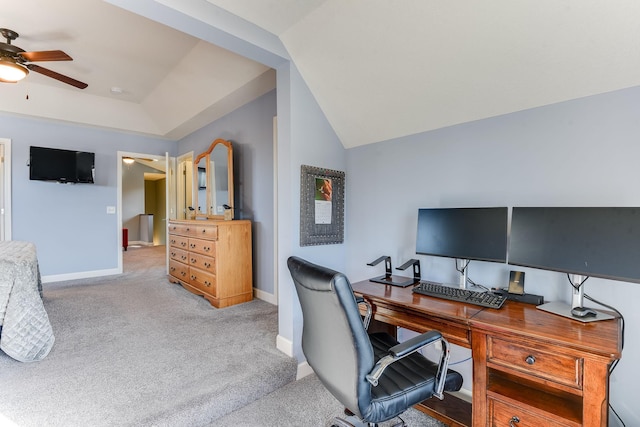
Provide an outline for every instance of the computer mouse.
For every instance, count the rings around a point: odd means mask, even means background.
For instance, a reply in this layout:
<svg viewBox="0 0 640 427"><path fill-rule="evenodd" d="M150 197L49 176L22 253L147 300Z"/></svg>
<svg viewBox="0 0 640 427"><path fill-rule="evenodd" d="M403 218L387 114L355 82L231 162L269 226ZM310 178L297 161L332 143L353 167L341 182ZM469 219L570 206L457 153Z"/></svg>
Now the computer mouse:
<svg viewBox="0 0 640 427"><path fill-rule="evenodd" d="M575 307L571 309L571 314L576 317L583 318L590 317L594 317L598 314L595 310L585 307Z"/></svg>

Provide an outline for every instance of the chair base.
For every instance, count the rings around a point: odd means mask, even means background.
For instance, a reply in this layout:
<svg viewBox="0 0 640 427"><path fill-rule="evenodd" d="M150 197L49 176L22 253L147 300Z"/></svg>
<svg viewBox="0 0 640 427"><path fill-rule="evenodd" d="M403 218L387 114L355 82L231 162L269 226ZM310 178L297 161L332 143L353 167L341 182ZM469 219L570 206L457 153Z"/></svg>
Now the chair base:
<svg viewBox="0 0 640 427"><path fill-rule="evenodd" d="M363 421L355 415L350 413L350 411L346 410L345 411L344 419L343 417L336 417L331 420L330 427L378 427L378 423L368 423ZM391 427L407 427L406 423L399 417L395 417L400 421L397 423L392 425Z"/></svg>

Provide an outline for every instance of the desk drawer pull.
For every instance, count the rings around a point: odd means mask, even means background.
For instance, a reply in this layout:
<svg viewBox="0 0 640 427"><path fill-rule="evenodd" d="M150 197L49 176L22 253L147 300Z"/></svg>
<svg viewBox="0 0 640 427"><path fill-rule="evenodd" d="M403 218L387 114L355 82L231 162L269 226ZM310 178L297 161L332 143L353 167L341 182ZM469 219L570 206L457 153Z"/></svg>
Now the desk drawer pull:
<svg viewBox="0 0 640 427"><path fill-rule="evenodd" d="M520 421L520 420L518 416L514 416L510 419L510 423L509 426L512 427L516 427L516 423L517 425Z"/></svg>
<svg viewBox="0 0 640 427"><path fill-rule="evenodd" d="M525 361L528 365L532 365L534 364L536 360L534 356L530 355L526 357Z"/></svg>

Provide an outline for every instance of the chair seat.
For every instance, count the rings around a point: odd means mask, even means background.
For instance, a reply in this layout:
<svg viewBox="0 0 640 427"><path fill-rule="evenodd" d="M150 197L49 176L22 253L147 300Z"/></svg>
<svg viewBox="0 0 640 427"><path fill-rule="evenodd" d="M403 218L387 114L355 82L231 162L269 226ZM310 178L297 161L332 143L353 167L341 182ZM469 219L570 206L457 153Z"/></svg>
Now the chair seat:
<svg viewBox="0 0 640 427"><path fill-rule="evenodd" d="M378 386L371 387L372 399L370 406L362 411L365 421L373 423L383 422L400 414L407 408L432 397L434 392L435 378L438 368L438 364L430 361L421 354L416 352L388 366L379 380ZM388 349L397 344L397 340L387 333L373 333L369 335L376 361L388 354ZM460 389L463 381L461 374L448 369L445 384L445 391L455 391Z"/></svg>

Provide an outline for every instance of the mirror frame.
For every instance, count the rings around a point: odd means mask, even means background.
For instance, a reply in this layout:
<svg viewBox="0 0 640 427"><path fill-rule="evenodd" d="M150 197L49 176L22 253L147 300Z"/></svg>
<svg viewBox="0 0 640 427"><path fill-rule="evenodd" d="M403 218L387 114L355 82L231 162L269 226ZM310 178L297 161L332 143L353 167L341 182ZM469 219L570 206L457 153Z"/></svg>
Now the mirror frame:
<svg viewBox="0 0 640 427"><path fill-rule="evenodd" d="M211 184L210 157L215 147L219 144L224 145L227 149L228 188L229 200L227 204L231 207L231 220L234 216L234 198L233 165L233 149L230 141L219 138L213 141L207 151L200 154L194 159L193 166L193 195L194 207L199 206L198 195L198 164L203 158L206 159L206 179L207 183L206 194L206 211L202 214L196 213L196 218L224 219L226 215L219 215L211 212L211 203L212 199L211 192Z"/></svg>

